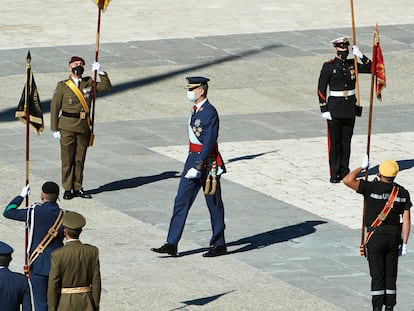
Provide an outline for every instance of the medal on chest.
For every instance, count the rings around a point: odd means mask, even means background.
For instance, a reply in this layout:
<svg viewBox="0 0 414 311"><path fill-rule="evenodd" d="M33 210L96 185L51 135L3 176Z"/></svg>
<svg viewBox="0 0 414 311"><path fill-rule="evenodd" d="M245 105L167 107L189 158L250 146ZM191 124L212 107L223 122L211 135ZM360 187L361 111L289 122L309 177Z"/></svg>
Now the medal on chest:
<svg viewBox="0 0 414 311"><path fill-rule="evenodd" d="M85 88L82 90L84 98L86 99L89 98L92 91L92 87L87 87L89 88Z"/></svg>
<svg viewBox="0 0 414 311"><path fill-rule="evenodd" d="M349 72L350 71L351 80L355 80L356 77L355 70L354 68L350 68Z"/></svg>
<svg viewBox="0 0 414 311"><path fill-rule="evenodd" d="M193 124L192 129L194 133L197 136L195 137L200 137L203 130L201 126L201 121L200 119L196 119Z"/></svg>

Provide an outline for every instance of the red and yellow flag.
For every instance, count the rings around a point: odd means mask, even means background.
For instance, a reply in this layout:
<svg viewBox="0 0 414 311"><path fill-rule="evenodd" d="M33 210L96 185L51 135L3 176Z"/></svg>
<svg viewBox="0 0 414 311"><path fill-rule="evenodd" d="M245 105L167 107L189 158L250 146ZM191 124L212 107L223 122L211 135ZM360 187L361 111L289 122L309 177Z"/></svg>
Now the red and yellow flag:
<svg viewBox="0 0 414 311"><path fill-rule="evenodd" d="M103 12L105 12L107 7L108 7L110 0L93 0Z"/></svg>
<svg viewBox="0 0 414 311"><path fill-rule="evenodd" d="M375 76L375 86L377 99L381 102L382 100L381 94L382 90L386 87L386 81L384 61L380 44L378 28L376 24L374 32L374 44L373 49L371 71Z"/></svg>

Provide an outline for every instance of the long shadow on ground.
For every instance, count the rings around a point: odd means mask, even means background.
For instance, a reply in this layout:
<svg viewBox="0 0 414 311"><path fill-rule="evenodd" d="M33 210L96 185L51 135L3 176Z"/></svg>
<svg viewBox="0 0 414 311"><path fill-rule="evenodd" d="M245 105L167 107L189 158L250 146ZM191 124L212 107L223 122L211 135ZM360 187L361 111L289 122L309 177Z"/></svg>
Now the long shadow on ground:
<svg viewBox="0 0 414 311"><path fill-rule="evenodd" d="M238 240L227 243L227 247L238 246L243 246L239 248L234 250L229 250L227 254L232 254L249 251L269 246L274 244L288 241L292 239L304 236L316 232L316 226L327 223L326 221L316 220L312 220L299 223L295 225L288 226L272 230L242 238ZM197 249L181 252L180 251L179 256L183 256L190 255L203 252L208 250L208 248L199 248Z"/></svg>

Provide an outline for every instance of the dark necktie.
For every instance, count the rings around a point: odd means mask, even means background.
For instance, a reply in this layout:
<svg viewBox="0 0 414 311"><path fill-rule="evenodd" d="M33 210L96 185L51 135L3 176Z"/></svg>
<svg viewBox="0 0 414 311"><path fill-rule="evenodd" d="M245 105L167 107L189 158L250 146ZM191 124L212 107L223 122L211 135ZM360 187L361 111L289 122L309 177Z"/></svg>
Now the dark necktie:
<svg viewBox="0 0 414 311"><path fill-rule="evenodd" d="M193 114L195 114L197 110L197 106L195 104L193 107Z"/></svg>
<svg viewBox="0 0 414 311"><path fill-rule="evenodd" d="M80 86L81 80L79 79L77 83L78 88L80 88Z"/></svg>

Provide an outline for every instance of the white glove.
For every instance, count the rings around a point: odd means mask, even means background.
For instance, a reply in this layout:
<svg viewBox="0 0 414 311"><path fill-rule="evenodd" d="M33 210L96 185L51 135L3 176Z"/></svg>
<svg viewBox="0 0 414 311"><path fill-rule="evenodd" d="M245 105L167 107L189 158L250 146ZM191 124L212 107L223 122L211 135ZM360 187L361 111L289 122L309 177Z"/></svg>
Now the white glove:
<svg viewBox="0 0 414 311"><path fill-rule="evenodd" d="M20 196L24 198L30 194L30 185L28 184L22 188L22 192L21 192Z"/></svg>
<svg viewBox="0 0 414 311"><path fill-rule="evenodd" d="M363 169L367 169L368 168L370 163L369 164L369 159L368 155L365 155L362 161L361 166Z"/></svg>
<svg viewBox="0 0 414 311"><path fill-rule="evenodd" d="M187 172L185 176L185 178L190 179L199 178L201 174L200 171L199 171L194 168L190 168Z"/></svg>
<svg viewBox="0 0 414 311"><path fill-rule="evenodd" d="M92 65L92 71L97 71L98 74L103 75L105 74L99 62L94 62Z"/></svg>
<svg viewBox="0 0 414 311"><path fill-rule="evenodd" d="M360 60L361 59L363 58L363 54L362 53L356 45L354 45L352 49L353 55L357 56Z"/></svg>
<svg viewBox="0 0 414 311"><path fill-rule="evenodd" d="M403 256L407 254L407 244L402 244L400 248L400 256Z"/></svg>
<svg viewBox="0 0 414 311"><path fill-rule="evenodd" d="M325 112L322 113L322 118L326 119L327 120L332 120L332 117L329 111Z"/></svg>
<svg viewBox="0 0 414 311"><path fill-rule="evenodd" d="M53 133L53 137L56 139L61 139L61 135L60 131L54 131Z"/></svg>

